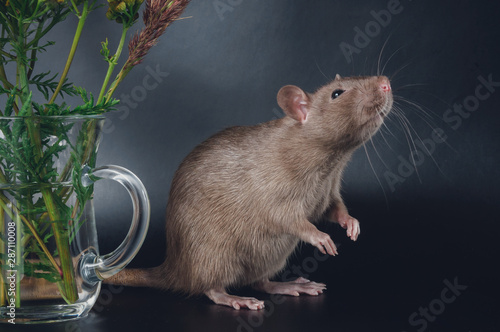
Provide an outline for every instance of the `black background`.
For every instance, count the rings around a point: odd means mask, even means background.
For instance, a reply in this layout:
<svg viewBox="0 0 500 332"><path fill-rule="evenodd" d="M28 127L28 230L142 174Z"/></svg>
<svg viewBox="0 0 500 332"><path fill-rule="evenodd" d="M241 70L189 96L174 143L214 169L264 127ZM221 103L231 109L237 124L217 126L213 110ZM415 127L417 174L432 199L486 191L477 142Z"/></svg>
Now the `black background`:
<svg viewBox="0 0 500 332"><path fill-rule="evenodd" d="M370 31L369 40L349 59L341 52L340 43L355 45L356 30L376 26L372 11L379 13L395 1L347 1L327 0L307 1L193 0L180 21L173 24L140 66L134 69L117 91L116 98L132 100L109 117L107 130L102 141L98 163L122 165L141 177L149 192L152 210L150 229L144 245L130 266L147 267L162 263L165 248L164 215L171 180L177 166L192 148L214 133L228 126L256 124L282 115L275 99L280 86L292 83L312 92L338 74L343 76L376 74L379 56L385 74L391 78L394 94L403 99L397 106L410 122L411 138L394 113L386 121L388 126L354 156L344 176L343 195L351 214L360 220L362 233L358 241L352 244L337 225L321 225L339 246L340 255L308 268L309 278L329 284L327 293L317 298L288 299L268 316L212 306L203 299L183 299L173 294L146 290L127 289L114 293L111 300L102 297L91 317L72 325L56 325L58 329L103 330L142 326L167 330L241 330L241 320L257 322L253 330L280 330L371 331L417 331L422 325L411 324L409 316L439 298L447 280L468 287L429 324L424 331L498 331L500 327L498 302L499 170L498 142L500 87L496 88L459 122L442 120L449 109L473 100L481 77L500 83L500 30L498 26L499 4L495 1L459 1L400 0L399 10L385 27ZM112 49L116 47L120 26L105 20L104 8L90 17L69 78L97 94L107 67L99 54L100 42L108 36ZM128 197L117 184L99 183L96 188L96 206L101 252L106 253L117 247L127 232L131 209ZM65 59L76 23L70 19L54 31L55 48L41 57L45 67L58 71ZM414 172L403 167L417 141L430 139L434 129L442 129L447 138L445 142L435 144ZM155 68L167 74L155 89L145 90L143 80ZM312 261L313 249L305 244L291 260L290 267ZM239 289L238 293L268 299L265 295ZM400 176L401 182L390 184L388 173ZM217 11L216 4L227 4L224 12Z"/></svg>

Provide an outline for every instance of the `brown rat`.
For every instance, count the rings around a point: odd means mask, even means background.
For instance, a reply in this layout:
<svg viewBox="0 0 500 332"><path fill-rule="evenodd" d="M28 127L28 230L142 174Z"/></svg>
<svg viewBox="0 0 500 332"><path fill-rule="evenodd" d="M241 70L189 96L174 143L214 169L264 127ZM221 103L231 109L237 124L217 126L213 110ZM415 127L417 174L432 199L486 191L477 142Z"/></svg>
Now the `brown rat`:
<svg viewBox="0 0 500 332"><path fill-rule="evenodd" d="M166 260L159 267L148 269L126 269L104 282L123 285L155 287L180 291L189 295L204 294L216 303L231 306L237 309L244 307L255 310L264 308L264 303L254 298L244 298L227 294L225 289L236 286L251 285L260 291L297 296L301 294L319 295L327 286L300 278L293 282L281 283L268 281L285 267L287 260L300 241L310 243L324 253L336 255L338 250L329 235L318 230L313 223L325 217L347 229L347 234L354 242L360 233L359 222L349 215L340 194L341 175L354 150L375 134L391 109L393 101L389 79L383 76L341 78L338 74L335 79L312 94L306 93L296 86L284 86L277 95L278 103L287 116L250 127L232 127L217 133L195 148L182 162L173 179L166 214L166 233L167 247Z"/></svg>

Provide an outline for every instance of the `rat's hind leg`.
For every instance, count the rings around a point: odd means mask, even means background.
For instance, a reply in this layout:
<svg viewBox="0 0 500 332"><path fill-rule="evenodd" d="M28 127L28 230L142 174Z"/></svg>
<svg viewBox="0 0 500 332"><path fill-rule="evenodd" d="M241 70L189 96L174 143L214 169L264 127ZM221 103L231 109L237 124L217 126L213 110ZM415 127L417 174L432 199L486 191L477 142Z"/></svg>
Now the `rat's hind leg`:
<svg viewBox="0 0 500 332"><path fill-rule="evenodd" d="M221 289L212 289L204 293L206 296L211 299L214 303L222 305L230 306L237 310L238 310L242 307L245 307L251 310L259 310L264 308L264 302L251 297L240 297L228 294L225 290Z"/></svg>
<svg viewBox="0 0 500 332"><path fill-rule="evenodd" d="M297 296L301 294L306 294L316 296L323 293L326 288L325 284L313 282L301 277L291 282L275 282L267 280L255 283L253 286L256 290L271 294L277 294Z"/></svg>

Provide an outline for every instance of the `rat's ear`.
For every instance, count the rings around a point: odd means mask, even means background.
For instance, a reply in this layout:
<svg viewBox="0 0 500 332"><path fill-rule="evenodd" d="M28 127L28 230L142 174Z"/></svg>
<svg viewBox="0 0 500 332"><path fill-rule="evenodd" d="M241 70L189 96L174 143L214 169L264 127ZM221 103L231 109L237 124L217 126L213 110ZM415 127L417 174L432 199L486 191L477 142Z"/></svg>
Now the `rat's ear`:
<svg viewBox="0 0 500 332"><path fill-rule="evenodd" d="M336 80L340 80L341 78L342 77L338 74L336 74L335 79Z"/></svg>
<svg viewBox="0 0 500 332"><path fill-rule="evenodd" d="M277 96L277 100L279 105L288 116L301 123L304 123L307 119L309 111L310 103L310 98L303 90L296 86L291 85L287 85L280 89Z"/></svg>

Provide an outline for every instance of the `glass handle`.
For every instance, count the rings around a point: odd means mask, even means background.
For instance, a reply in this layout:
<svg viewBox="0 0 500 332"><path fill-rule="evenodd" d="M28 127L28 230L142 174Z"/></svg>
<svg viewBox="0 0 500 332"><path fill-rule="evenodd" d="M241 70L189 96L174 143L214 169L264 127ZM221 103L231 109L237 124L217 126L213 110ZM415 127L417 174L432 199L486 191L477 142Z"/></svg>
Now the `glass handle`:
<svg viewBox="0 0 500 332"><path fill-rule="evenodd" d="M120 166L109 165L100 167L92 170L86 165L83 170L81 181L84 186L89 186L99 179L110 179L118 182L127 190L132 200L133 206L133 217L131 226L126 237L119 247L109 254L98 256L94 253L89 252L83 256L80 262L80 270L83 280L90 284L94 284L102 280L110 277L122 270L135 256L138 252L145 238L149 224L150 212L150 205L148 196L144 186L137 176L130 171Z"/></svg>

